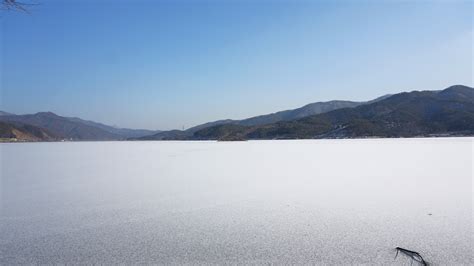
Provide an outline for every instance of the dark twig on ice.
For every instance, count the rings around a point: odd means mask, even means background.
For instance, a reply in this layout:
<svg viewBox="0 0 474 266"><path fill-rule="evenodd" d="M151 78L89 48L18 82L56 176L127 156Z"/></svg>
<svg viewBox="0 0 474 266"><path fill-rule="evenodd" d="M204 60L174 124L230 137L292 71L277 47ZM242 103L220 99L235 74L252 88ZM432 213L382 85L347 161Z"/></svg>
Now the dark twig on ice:
<svg viewBox="0 0 474 266"><path fill-rule="evenodd" d="M395 258L397 257L399 252L400 252L409 257L413 260L421 264L421 265L428 266L428 264L418 252L413 251L405 249L400 247L396 247L397 252Z"/></svg>

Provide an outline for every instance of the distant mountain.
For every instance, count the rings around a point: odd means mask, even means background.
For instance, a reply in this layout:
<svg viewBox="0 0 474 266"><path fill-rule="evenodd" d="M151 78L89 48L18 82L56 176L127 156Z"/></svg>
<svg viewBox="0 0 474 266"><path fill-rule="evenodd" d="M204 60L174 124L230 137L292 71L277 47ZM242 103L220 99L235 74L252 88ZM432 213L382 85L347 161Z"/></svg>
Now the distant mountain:
<svg viewBox="0 0 474 266"><path fill-rule="evenodd" d="M250 126L261 125L273 123L281 121L289 121L313 115L323 113L342 108L355 107L364 103L362 102L340 101L331 101L327 102L322 102L312 103L296 109L283 111L267 115L258 116L243 120L238 123L239 125Z"/></svg>
<svg viewBox="0 0 474 266"><path fill-rule="evenodd" d="M192 138L194 133L201 130L215 126L233 124L231 125L249 126L253 126L269 124L281 121L289 121L317 114L323 113L342 108L354 107L378 101L390 96L391 95L386 95L368 102L339 101L335 100L333 101L312 103L296 109L287 110L265 115L257 116L241 120L235 120L229 119L210 122L193 127L183 131L178 130L168 131L164 131L151 136L147 136L137 139L144 140L182 139ZM235 128L230 126L227 128Z"/></svg>
<svg viewBox="0 0 474 266"><path fill-rule="evenodd" d="M193 127L187 130L189 132L195 132L201 129L213 126L228 124L232 124L248 126L262 125L267 124L274 123L280 121L288 121L297 119L312 115L326 112L341 108L354 107L363 104L363 102L339 101L330 101L328 102L322 102L312 103L296 109L282 111L270 114L257 116L241 120L230 120L232 119L214 121Z"/></svg>
<svg viewBox="0 0 474 266"><path fill-rule="evenodd" d="M371 137L405 137L455 135L474 135L474 89L466 86L456 85L441 91L415 91L408 93L402 93L386 97L381 100L351 108L343 108L316 115L308 116L298 120L284 121L258 126L226 125L219 125L199 130L194 133L190 139L210 139L231 140L254 139L311 138L348 138Z"/></svg>
<svg viewBox="0 0 474 266"><path fill-rule="evenodd" d="M44 129L50 132L61 139L80 140L120 140L132 137L139 137L155 133L157 131L126 129L113 127L91 121L83 120L79 118L72 118L59 116L51 112L39 112L41 113L22 115L6 115L0 116L0 121L9 122L22 123L20 124L30 125Z"/></svg>
<svg viewBox="0 0 474 266"><path fill-rule="evenodd" d="M58 137L44 129L30 125L23 124L19 123L14 123L0 122L0 141L6 140L9 141L50 141L57 140Z"/></svg>
<svg viewBox="0 0 474 266"><path fill-rule="evenodd" d="M138 138L129 138L129 140L186 140L192 138L192 133L186 132L188 131L176 130L170 130L168 131L163 131L153 135L140 137Z"/></svg>
<svg viewBox="0 0 474 266"><path fill-rule="evenodd" d="M73 118L68 118L70 121L77 122L94 127L99 128L113 134L121 136L123 138L134 138L151 135L161 132L162 131L157 130L135 129L123 128L119 128L92 121L85 120L75 117L71 117Z"/></svg>
<svg viewBox="0 0 474 266"><path fill-rule="evenodd" d="M0 121L9 122L19 122L19 123L31 125L45 129L63 139L82 140L115 140L123 138L116 134L111 133L99 128L91 126L78 122L72 121L68 118L57 115L51 112L40 112L40 113L24 115L0 116Z"/></svg>
<svg viewBox="0 0 474 266"><path fill-rule="evenodd" d="M0 116L14 115L14 114L2 111L0 111Z"/></svg>
<svg viewBox="0 0 474 266"><path fill-rule="evenodd" d="M242 120L225 119L224 120L220 120L209 122L192 127L186 130L182 131L183 132L188 135L192 135L195 132L204 128L206 128L220 125L231 124L237 124ZM172 130L175 131L176 133L176 130Z"/></svg>

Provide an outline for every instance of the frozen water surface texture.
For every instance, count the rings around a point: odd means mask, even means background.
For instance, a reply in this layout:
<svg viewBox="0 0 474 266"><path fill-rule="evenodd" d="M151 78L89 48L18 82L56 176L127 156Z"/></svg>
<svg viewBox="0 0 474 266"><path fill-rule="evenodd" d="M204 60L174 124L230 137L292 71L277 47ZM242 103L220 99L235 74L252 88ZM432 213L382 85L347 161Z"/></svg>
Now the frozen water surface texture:
<svg viewBox="0 0 474 266"><path fill-rule="evenodd" d="M199 264L215 263L250 264L412 264L411 258L400 253L395 259L396 246L418 252L430 264L472 264L473 220L472 198L473 138L434 138L426 139L315 140L224 142L93 142L1 144L0 264L101 263L134 263Z"/></svg>

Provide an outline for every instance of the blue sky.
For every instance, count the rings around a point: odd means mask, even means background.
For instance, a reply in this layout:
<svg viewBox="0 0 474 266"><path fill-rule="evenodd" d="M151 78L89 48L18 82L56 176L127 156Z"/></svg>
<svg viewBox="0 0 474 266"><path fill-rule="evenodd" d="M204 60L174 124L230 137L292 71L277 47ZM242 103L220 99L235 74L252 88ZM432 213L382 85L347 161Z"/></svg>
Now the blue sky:
<svg viewBox="0 0 474 266"><path fill-rule="evenodd" d="M31 9L31 14L9 13L1 15L1 86L0 109L18 114L51 111L66 116L74 116L123 127L158 129L187 128L204 122L227 118L238 119L302 106L311 102L337 99L346 100L368 100L384 94L412 90L438 90L453 84L473 85L473 3L469 1L217 1L106 1L58 1L36 0L41 4Z"/></svg>

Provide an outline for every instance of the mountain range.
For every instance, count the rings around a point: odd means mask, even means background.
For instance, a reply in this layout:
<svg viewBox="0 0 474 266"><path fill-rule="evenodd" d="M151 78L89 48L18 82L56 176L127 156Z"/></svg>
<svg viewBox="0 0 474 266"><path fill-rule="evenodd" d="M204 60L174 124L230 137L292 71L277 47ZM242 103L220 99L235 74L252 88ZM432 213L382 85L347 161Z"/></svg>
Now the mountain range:
<svg viewBox="0 0 474 266"><path fill-rule="evenodd" d="M92 121L83 120L79 118L63 117L50 112L41 112L34 114L18 115L2 112L0 115L0 121L5 125L7 124L11 127L17 127L21 125L29 125L46 131L48 137L39 140L123 140L134 137L139 137L147 135L155 134L159 131L136 129L117 128ZM16 138L20 140L31 140L22 138ZM27 130L24 126L22 130Z"/></svg>
<svg viewBox="0 0 474 266"><path fill-rule="evenodd" d="M463 85L455 85L441 91L415 91L383 96L367 102L333 101L311 103L300 108L262 115L240 120L225 119L206 123L184 130L157 131L137 129L118 128L74 117L63 117L50 112L42 112L34 114L18 115L0 111L0 138L29 141L76 140L228 140L273 139L326 138L402 137L429 136L450 136L455 135L474 136L474 89Z"/></svg>
<svg viewBox="0 0 474 266"><path fill-rule="evenodd" d="M186 130L179 130L163 131L154 135L137 138L139 140L159 140L182 139L193 139L196 132L204 129L222 125L256 126L261 125L269 124L281 121L289 121L338 109L356 107L360 105L372 103L389 97L391 95L385 95L367 102L359 102L335 100L326 102L319 102L311 103L299 108L263 115L253 117L241 120L236 120L228 119L215 121L206 123L192 127Z"/></svg>
<svg viewBox="0 0 474 266"><path fill-rule="evenodd" d="M190 139L244 140L249 139L284 139L329 138L397 137L438 136L451 136L455 135L474 136L474 89L466 86L456 85L441 91L416 91L397 94L369 103L350 108L343 108L290 121L285 121L255 126L244 126L235 124L218 125L195 131Z"/></svg>

